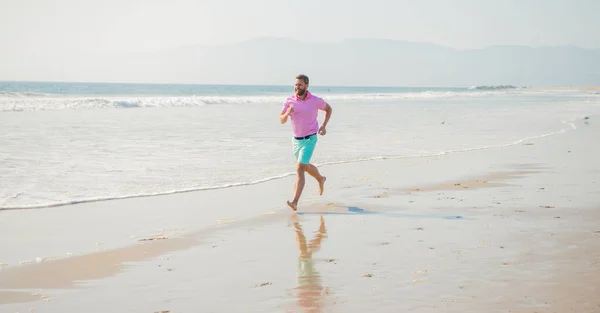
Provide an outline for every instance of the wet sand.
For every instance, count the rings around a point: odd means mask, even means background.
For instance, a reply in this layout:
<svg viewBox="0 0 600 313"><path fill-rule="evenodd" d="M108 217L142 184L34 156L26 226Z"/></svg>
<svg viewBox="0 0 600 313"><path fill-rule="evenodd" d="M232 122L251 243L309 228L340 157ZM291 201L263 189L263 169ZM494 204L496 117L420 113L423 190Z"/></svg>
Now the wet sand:
<svg viewBox="0 0 600 313"><path fill-rule="evenodd" d="M285 203L292 193L293 177L252 186L193 193L85 204L42 210L0 212L0 252L0 305L0 312L149 312L333 312L600 312L600 183L600 149L595 146L600 128L593 117L588 124L577 124L577 130L532 141L533 145L521 145L417 159L386 160L322 167L328 178L324 196L318 196L317 184L309 178L297 213L290 212Z"/></svg>
<svg viewBox="0 0 600 313"><path fill-rule="evenodd" d="M408 189L409 192L422 192L445 191L467 189L497 187L509 185L504 181L520 178L526 175L537 173L533 171L508 171L506 172L499 172L491 173L478 177L463 178L460 182L453 182L439 183L434 185Z"/></svg>

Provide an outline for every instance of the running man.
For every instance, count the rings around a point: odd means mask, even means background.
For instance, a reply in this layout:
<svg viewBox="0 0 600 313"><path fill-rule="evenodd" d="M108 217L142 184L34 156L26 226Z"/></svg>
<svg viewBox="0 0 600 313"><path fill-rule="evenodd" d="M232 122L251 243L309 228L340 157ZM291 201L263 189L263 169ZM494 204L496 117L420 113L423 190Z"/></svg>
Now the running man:
<svg viewBox="0 0 600 313"><path fill-rule="evenodd" d="M283 103L283 107L280 113L280 120L281 124L285 124L290 116L293 135L293 150L297 162L296 169L296 181L294 187L294 197L292 201L287 201L288 206L296 211L301 194L305 185L305 171L315 178L319 185L319 195L323 194L326 177L321 175L316 166L309 164L318 140L317 134L322 136L326 135L326 127L332 113L332 109L330 105L321 98L311 94L308 90L309 80L307 76L302 74L297 76L294 89L295 95L287 97ZM326 112L325 119L320 127L317 119L319 109Z"/></svg>

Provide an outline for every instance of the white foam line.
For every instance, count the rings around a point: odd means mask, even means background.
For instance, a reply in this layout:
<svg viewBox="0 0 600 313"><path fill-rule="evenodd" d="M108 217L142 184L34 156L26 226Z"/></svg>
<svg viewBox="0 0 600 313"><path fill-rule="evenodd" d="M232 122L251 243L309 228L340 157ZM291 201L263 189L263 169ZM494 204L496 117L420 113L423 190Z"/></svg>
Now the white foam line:
<svg viewBox="0 0 600 313"><path fill-rule="evenodd" d="M540 139L546 137L566 132L570 128L564 128L560 130L536 136L527 137L508 144L504 144L462 149L444 151L439 153L404 156L382 156L365 158L353 160L345 161L333 162L329 162L318 164L319 166L326 165L334 165L350 163L354 163L379 160L399 159L420 158L433 157L457 153L481 150L492 149L514 146L530 140ZM570 126L572 131L578 128L571 122L565 121L561 121L561 122Z"/></svg>
<svg viewBox="0 0 600 313"><path fill-rule="evenodd" d="M55 207L94 202L107 201L114 200L157 196L191 192L200 191L222 189L236 187L253 185L287 177L293 175L291 172L280 175L266 178L249 182L228 184L219 186L201 187L169 191L153 193L130 195L117 196L113 197L93 198L52 203L27 206L13 207L0 207L0 211L5 210L37 209Z"/></svg>
<svg viewBox="0 0 600 313"><path fill-rule="evenodd" d="M263 183L274 180L282 179L293 175L293 171L280 175L266 178L249 182L228 184L219 186L203 187L144 194L118 196L114 197L94 198L36 205L16 207L8 207L4 208L0 207L0 211L5 210L40 209L78 204L114 200L167 195L191 192L221 189L253 185ZM383 156L364 158L345 161L333 162L328 162L317 164L317 166L336 165L352 163L356 163L380 160L423 158L441 156L450 154L481 150L503 148L518 145L527 141L539 139L577 129L576 125L571 121L560 121L564 124L570 125L568 128L564 128L558 131L535 136L527 137L508 144L495 145L471 148L452 150L431 154L403 156Z"/></svg>

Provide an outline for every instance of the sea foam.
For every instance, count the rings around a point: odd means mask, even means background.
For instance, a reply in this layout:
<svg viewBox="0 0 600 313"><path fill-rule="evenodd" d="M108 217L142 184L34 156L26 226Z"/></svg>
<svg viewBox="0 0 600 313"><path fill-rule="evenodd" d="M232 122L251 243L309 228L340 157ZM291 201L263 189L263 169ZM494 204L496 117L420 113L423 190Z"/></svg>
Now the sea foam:
<svg viewBox="0 0 600 313"><path fill-rule="evenodd" d="M136 97L132 96L114 97L66 96L60 95L33 93L5 93L0 93L0 111L36 111L74 109L143 108L178 107L197 107L207 105L263 104L281 103L288 95L287 94L263 96L155 96ZM500 95L508 91L477 91L473 92L435 91L425 91L421 92L392 93L346 94L319 94L326 100L332 102L355 102L407 100L448 99L483 97L493 94ZM510 92L514 94L515 90Z"/></svg>

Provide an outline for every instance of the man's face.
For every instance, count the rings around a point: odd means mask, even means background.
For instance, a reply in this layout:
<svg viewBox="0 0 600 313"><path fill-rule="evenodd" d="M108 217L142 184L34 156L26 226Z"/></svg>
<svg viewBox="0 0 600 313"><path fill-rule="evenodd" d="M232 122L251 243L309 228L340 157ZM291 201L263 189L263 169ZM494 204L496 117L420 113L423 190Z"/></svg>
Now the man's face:
<svg viewBox="0 0 600 313"><path fill-rule="evenodd" d="M295 87L294 90L297 96L301 96L300 97L304 95L308 86L308 85L304 83L304 80L300 79L296 79L295 83Z"/></svg>

